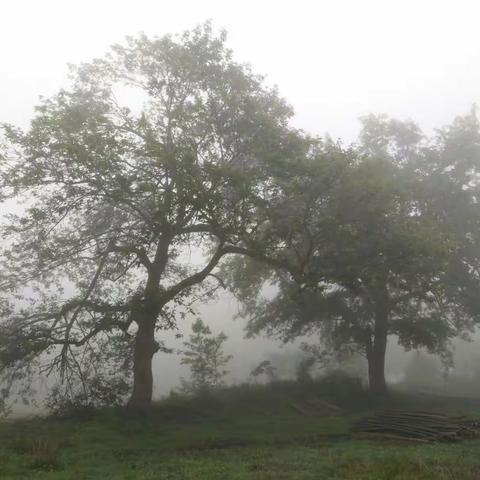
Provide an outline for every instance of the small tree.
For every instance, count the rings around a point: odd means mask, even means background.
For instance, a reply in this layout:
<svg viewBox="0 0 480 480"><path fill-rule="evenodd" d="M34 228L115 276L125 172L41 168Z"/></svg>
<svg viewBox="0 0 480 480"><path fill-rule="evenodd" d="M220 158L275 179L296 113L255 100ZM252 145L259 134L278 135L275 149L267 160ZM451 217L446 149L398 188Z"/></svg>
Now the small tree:
<svg viewBox="0 0 480 480"><path fill-rule="evenodd" d="M220 387L224 384L224 377L229 372L225 368L228 363L232 358L232 355L226 355L223 350L223 346L228 337L222 332L217 335L213 334L210 329L201 319L197 319L192 326L192 330L193 334L189 336L189 341L184 342L185 350L181 351L183 355L181 363L189 366L191 377L190 381L186 381L182 378L182 389L187 392L192 393L204 393Z"/></svg>

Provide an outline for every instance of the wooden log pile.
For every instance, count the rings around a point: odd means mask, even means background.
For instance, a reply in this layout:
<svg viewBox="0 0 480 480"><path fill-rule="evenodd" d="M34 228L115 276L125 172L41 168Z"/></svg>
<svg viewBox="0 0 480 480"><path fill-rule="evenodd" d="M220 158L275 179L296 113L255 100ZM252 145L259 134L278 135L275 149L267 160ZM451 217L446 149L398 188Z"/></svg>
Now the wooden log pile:
<svg viewBox="0 0 480 480"><path fill-rule="evenodd" d="M439 413L412 411L386 411L358 421L352 428L352 432L355 436L424 442L453 442L469 438L480 436L480 422L470 420L460 417L452 417Z"/></svg>

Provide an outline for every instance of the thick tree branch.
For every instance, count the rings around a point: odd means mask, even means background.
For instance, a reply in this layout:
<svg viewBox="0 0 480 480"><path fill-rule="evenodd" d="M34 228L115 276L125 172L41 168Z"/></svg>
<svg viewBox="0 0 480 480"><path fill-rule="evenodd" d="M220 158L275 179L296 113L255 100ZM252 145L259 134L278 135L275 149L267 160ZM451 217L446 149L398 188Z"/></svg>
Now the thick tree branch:
<svg viewBox="0 0 480 480"><path fill-rule="evenodd" d="M212 271L216 267L222 256L227 253L225 249L221 243L205 267L200 271L181 281L174 286L168 289L165 293L163 297L163 301L165 304L173 299L177 295L184 290L193 286L203 281Z"/></svg>
<svg viewBox="0 0 480 480"><path fill-rule="evenodd" d="M129 254L135 254L141 264L147 268L147 271L151 269L152 264L144 248L137 248L133 246L129 245L117 245L113 244L109 246L109 251L122 253Z"/></svg>

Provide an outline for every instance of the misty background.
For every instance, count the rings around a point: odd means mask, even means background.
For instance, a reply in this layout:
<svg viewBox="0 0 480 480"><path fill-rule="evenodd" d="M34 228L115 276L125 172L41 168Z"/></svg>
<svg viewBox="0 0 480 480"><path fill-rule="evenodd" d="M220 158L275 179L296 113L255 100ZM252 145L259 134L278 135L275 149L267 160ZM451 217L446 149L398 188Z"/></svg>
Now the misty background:
<svg viewBox="0 0 480 480"><path fill-rule="evenodd" d="M215 1L86 1L82 2L45 0L41 2L23 1L3 2L0 19L0 87L2 94L1 114L2 121L26 127L40 96L50 96L67 83L68 63L77 64L102 55L111 44L123 41L124 37L142 32L152 36L180 32L211 18L215 30L225 28L236 60L249 62L254 70L265 75L268 83L278 85L279 92L295 109L294 126L319 135L327 133L347 144L354 141L359 131L358 118L369 113L384 113L403 120L411 118L428 134L469 110L472 104L480 100L480 54L479 5L473 1L317 1L245 1L241 2ZM263 360L269 359L278 366L280 376L294 375L299 356L298 343L283 346L273 340L261 339L244 339L244 320L234 318L238 310L237 302L228 293L220 293L217 300L207 305L197 305L198 312L214 333L224 331L229 337L224 350L233 355L228 382L235 383L246 381L251 370ZM176 354L159 353L154 357L155 397L167 394L187 371ZM404 350L394 346L391 338L387 362L387 380L400 382L417 354L399 355ZM456 364L473 375L480 366L477 344L456 340ZM191 321L179 326L179 332L163 332L162 338L169 348L180 349L183 340L174 338L176 333L189 336ZM436 360L430 359L431 364L438 370Z"/></svg>

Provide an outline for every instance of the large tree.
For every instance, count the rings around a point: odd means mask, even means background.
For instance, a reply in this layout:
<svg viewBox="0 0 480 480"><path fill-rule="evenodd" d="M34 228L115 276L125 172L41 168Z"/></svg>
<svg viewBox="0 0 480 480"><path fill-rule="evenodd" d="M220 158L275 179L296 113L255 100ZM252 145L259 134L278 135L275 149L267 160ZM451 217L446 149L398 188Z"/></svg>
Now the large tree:
<svg viewBox="0 0 480 480"><path fill-rule="evenodd" d="M467 115L457 117L452 124L440 129L424 154L416 158L413 167L421 179L422 185L422 201L419 207L425 215L432 218L454 237L457 247L448 272L449 293L457 298L473 316L479 317L480 311L480 212L479 204L480 196L480 123L477 116L477 108L473 107Z"/></svg>
<svg viewBox="0 0 480 480"><path fill-rule="evenodd" d="M457 296L452 295L447 276L458 249L458 238L432 215L426 214L423 204L425 197L424 184L415 167L419 156L426 154L419 145L421 136L413 124L391 121L384 118L365 118L361 144L354 149L345 150L328 142L312 156L303 173L279 182L283 187L276 200L278 208L270 213L269 244L276 238L275 264L271 262L261 278L246 257L235 260L231 281L236 292L244 301L250 320L248 328L253 335L262 332L279 335L284 341L315 333L336 352L346 349L360 353L367 358L370 387L374 392L383 393L387 390L385 379L385 358L388 337L394 334L407 349L422 346L448 359L448 341L461 332L471 329L474 319ZM260 284L266 281L275 284L274 296L262 297ZM289 211L289 221L277 213ZM258 285L252 285L252 276L258 279Z"/></svg>
<svg viewBox="0 0 480 480"><path fill-rule="evenodd" d="M177 37L148 38L143 35L116 46L105 57L72 69L72 86L41 102L27 131L4 125L6 144L2 165L2 192L17 213L10 215L3 229L6 245L2 252L3 294L16 301L6 306L0 329L0 364L5 380L17 378L37 361L50 371L57 369L73 383L75 375L88 395L82 362L87 352L92 361L112 362L102 356L108 346L117 345L116 355L126 361L132 346L133 386L129 404L140 408L150 404L152 396L152 358L161 345L154 337L158 330L174 328L177 320L189 305L191 292L210 276L223 256L237 250L240 241L256 226L255 210L264 206L266 193L272 186L268 167L302 151L302 139L286 125L292 109L245 66L234 62L225 44L225 35L214 36L208 24Z"/></svg>

